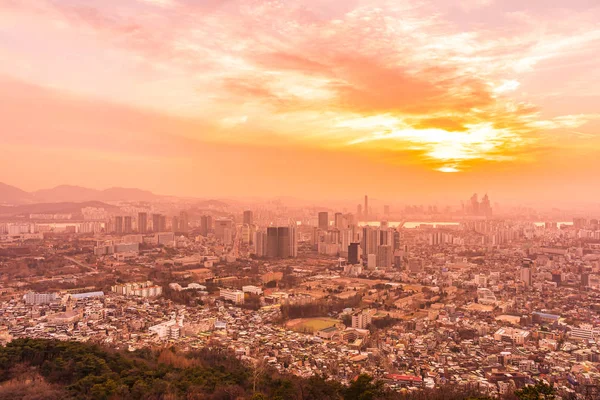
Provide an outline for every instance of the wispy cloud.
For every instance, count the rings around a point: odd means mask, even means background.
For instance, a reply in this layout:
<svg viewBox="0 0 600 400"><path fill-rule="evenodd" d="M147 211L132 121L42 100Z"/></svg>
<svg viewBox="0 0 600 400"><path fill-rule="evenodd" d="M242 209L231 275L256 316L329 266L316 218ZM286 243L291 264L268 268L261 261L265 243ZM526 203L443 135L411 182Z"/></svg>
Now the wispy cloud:
<svg viewBox="0 0 600 400"><path fill-rule="evenodd" d="M46 55L44 60L57 70L71 68L76 72L84 68L91 80L69 79L68 70L62 80L39 71L28 72L27 79L72 92L92 92L105 100L125 102L132 106L206 121L212 130L201 132L204 140L255 143L259 138L270 137L265 145L300 143L315 147L362 146L366 149L392 148L423 161L424 165L445 172L458 172L481 160L498 162L518 159L539 140L539 130L578 129L592 118L588 116L556 115L546 116L529 100L541 91L535 81L536 72L548 65L600 49L600 30L594 20L600 15L599 9L562 11L559 18L532 8L502 10L503 3L489 0L463 0L459 7L468 15L489 10L501 16L506 24L500 29L491 25L463 24L450 13L435 11L452 8L454 2L424 1L305 2L300 0L261 2L243 0L196 2L181 0L129 0L116 5L98 1L23 1L1 0L0 19L32 17L30 42L44 41L63 53ZM17 61L37 63L43 59L34 46L10 46L2 72L24 78ZM110 58L111 64L95 65L84 57L91 50ZM178 135L193 137L201 134L183 129ZM69 67L60 58L73 56ZM104 83L94 88L91 79Z"/></svg>

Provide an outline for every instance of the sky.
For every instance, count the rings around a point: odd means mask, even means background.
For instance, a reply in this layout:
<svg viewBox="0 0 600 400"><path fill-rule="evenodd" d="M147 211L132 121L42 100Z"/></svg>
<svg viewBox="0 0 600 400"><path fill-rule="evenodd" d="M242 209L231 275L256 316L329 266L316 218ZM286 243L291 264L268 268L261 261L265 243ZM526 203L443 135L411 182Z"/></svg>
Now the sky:
<svg viewBox="0 0 600 400"><path fill-rule="evenodd" d="M600 161L600 3L594 0L549 1L545 0L303 0L0 0L0 181L31 191L67 183L96 188L116 186L136 187L164 194L206 197L223 196L288 196L319 199L356 197L366 193L383 198L415 200L467 199L473 192L488 192L493 199L523 199L534 201L596 200L600 187L594 184Z"/></svg>

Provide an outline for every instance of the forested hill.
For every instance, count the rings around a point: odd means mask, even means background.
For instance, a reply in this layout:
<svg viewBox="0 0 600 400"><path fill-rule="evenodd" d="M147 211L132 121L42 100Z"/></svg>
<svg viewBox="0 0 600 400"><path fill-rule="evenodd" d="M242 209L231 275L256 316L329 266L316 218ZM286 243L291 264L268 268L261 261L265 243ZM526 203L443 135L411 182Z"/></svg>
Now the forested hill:
<svg viewBox="0 0 600 400"><path fill-rule="evenodd" d="M385 391L382 384L365 375L361 375L347 387L319 376L307 379L279 374L265 367L250 368L226 351L206 349L183 354L171 349L156 351L145 350L128 353L115 351L84 343L31 339L18 339L0 348L0 400L109 399L131 399L240 400L244 399L319 400L335 399L342 400L411 399L472 399L477 397L448 390L407 395Z"/></svg>

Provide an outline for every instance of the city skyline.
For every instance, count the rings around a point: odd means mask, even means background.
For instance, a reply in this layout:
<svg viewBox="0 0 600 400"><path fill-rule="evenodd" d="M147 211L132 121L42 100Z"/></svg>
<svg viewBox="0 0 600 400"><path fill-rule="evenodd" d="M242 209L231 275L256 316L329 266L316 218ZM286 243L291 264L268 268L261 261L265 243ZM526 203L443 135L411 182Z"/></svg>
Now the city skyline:
<svg viewBox="0 0 600 400"><path fill-rule="evenodd" d="M600 91L597 75L599 61L590 56L600 49L599 7L590 1L571 1L567 7L535 2L481 0L405 2L360 1L338 2L195 2L187 0L73 1L63 2L2 0L1 7L0 93L3 127L0 143L3 152L1 181L30 191L65 184L99 188L118 186L143 188L157 193L185 196L285 196L301 198L355 198L367 192L375 198L409 197L409 201L427 201L439 197L463 199L466 193L494 193L494 199L559 202L598 196L600 190L590 184L597 162Z"/></svg>

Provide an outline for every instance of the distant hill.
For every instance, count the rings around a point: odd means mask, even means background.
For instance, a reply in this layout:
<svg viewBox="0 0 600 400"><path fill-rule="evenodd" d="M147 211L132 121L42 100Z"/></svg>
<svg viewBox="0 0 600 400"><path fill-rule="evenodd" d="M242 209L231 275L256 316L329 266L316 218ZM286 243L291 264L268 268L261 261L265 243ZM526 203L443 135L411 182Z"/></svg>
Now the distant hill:
<svg viewBox="0 0 600 400"><path fill-rule="evenodd" d="M31 194L16 187L2 183L0 181L0 204L17 204L31 202L32 200L32 196Z"/></svg>
<svg viewBox="0 0 600 400"><path fill-rule="evenodd" d="M0 183L0 205L16 205L36 203L58 203L99 201L102 202L127 201L154 201L163 197L155 194L149 191L133 188L125 188L115 187L102 190L91 189L79 186L67 185L62 185L49 189L38 190L30 193L13 186L2 183Z"/></svg>
<svg viewBox="0 0 600 400"><path fill-rule="evenodd" d="M121 200L138 201L152 201L162 197L155 194L149 191L139 189L131 188L126 188L114 187L101 191L98 200L103 201L117 201Z"/></svg>
<svg viewBox="0 0 600 400"><path fill-rule="evenodd" d="M100 191L93 189L86 188L78 186L66 185L61 185L50 189L39 190L32 193L35 200L41 202L77 202L95 200L98 198Z"/></svg>

